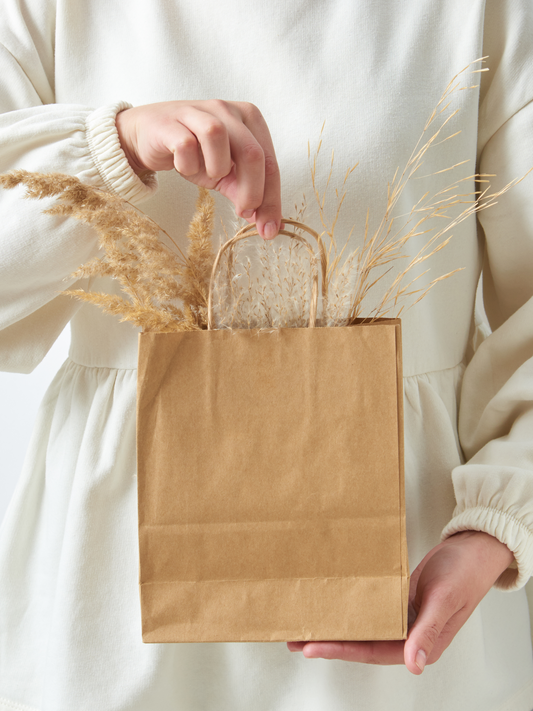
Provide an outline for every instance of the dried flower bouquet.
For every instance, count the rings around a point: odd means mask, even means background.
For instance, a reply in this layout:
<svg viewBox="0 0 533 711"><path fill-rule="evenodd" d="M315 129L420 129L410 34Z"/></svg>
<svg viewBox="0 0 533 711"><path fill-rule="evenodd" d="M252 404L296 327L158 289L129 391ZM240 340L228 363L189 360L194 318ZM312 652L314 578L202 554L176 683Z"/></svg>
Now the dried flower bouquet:
<svg viewBox="0 0 533 711"><path fill-rule="evenodd" d="M425 125L420 138L401 173L398 169L387 189L386 209L376 230L370 234L368 214L361 244L349 253L347 235L340 246L335 230L346 193L348 179L355 167L347 170L341 190L335 190L337 204L333 220L328 222L324 213L331 171L322 194L317 185L317 161L322 145L321 138L312 160L309 147L312 187L322 226L320 233L302 223L305 199L295 220L286 219L282 233L296 238L285 247L260 241L259 253L260 277L253 276L251 259L241 259L241 238L258 234L250 224L240 229L219 265L213 247L214 201L209 191L200 187L195 211L187 233L188 246L186 255L166 231L133 205L114 194L80 182L76 177L60 174L41 174L19 170L0 176L0 186L9 189L23 183L28 199L56 198L56 203L44 213L71 217L92 226L97 232L102 255L81 266L72 277L109 276L120 283L123 296L75 289L62 292L96 305L145 331L168 332L208 328L208 305L211 281L216 328L257 328L302 327L308 323L311 275L317 260L321 269L321 295L318 318L321 325L346 326L361 318L370 319L400 314L405 307L419 302L435 284L452 275L456 270L437 277L424 287L418 288L416 282L427 270L411 278L415 268L445 247L451 238L450 231L465 219L495 203L497 198L520 180L514 180L498 192L490 192L487 175L469 175L436 192L426 192L407 214L399 218L393 214L405 187L422 165L428 149L458 134L441 135L458 110L447 113L452 93L469 87L461 86L458 77L470 68L470 64L452 79ZM414 236L429 234L426 243L394 276L373 308L365 309L368 295L399 260L406 258L403 248ZM317 256L306 254L304 235L317 243ZM475 180L479 188L476 192L461 193L463 183ZM456 217L449 217L446 211L463 205ZM442 225L438 230L429 226L437 217ZM164 233L172 248L160 239Z"/></svg>

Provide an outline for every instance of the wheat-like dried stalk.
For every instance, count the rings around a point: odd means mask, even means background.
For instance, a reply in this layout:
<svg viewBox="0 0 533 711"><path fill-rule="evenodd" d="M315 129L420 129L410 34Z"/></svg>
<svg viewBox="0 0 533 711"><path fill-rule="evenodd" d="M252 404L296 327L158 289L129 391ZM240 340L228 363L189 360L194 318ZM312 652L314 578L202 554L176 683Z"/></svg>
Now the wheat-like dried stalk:
<svg viewBox="0 0 533 711"><path fill-rule="evenodd" d="M415 289L415 282L428 272L420 273L405 284L406 279L417 266L429 259L447 245L451 239L450 230L472 215L493 205L500 196L525 177L512 181L498 192L490 193L488 188L467 193L461 192L461 184L468 181L486 182L487 175L470 175L449 185L432 195L427 191L406 216L394 216L394 211L408 182L414 178L423 164L424 157L431 148L457 136L458 132L443 137L443 131L459 110L446 114L454 92L477 87L460 85L459 77L469 71L474 74L487 70L470 68L486 58L482 58L469 64L453 77L426 123L416 145L401 172L397 169L392 181L387 188L387 201L384 213L376 230L370 235L368 211L362 245L342 259L349 237L340 251L334 231L346 193L346 183L355 166L347 171L341 191L336 190L337 206L332 222L328 224L324 214L324 205L333 165L332 155L329 174L324 191L321 195L316 184L317 161L322 143L321 133L311 167L313 189L324 231L319 238L329 237L329 245L323 266L323 312L328 325L350 325L362 317L372 320L391 315L399 316L412 296L419 295L411 306L419 302L434 285L456 273L457 269L436 278L423 288ZM390 271L397 260L406 258L404 248L411 238L428 234L426 243L395 277L373 309L365 309L366 299L370 293ZM453 219L446 212L461 205L466 206ZM431 221L445 220L444 226L439 229L431 227ZM454 170L465 161L439 171L431 175ZM349 309L345 307L349 293L350 297ZM307 153L310 161L310 146Z"/></svg>
<svg viewBox="0 0 533 711"><path fill-rule="evenodd" d="M309 310L310 275L309 255L300 243L291 239L287 244L279 238L273 242L262 241L254 245L248 257L246 244L240 241L225 251L215 277L214 288L214 317L216 328L266 328L303 327L307 325ZM241 265L240 271L236 271L236 265Z"/></svg>
<svg viewBox="0 0 533 711"><path fill-rule="evenodd" d="M362 243L349 253L347 248L352 232L344 237L342 248L336 230L347 191L348 180L357 166L347 169L340 189L335 189L334 217L328 221L326 211L334 160L333 152L324 189L318 187L318 162L322 144L323 125L313 157L307 144L313 196L317 204L322 230L320 234L302 224L307 206L305 195L300 206L295 205L296 220L285 220L299 238L315 238L321 270L322 298L319 322L327 326L351 325L361 318L370 319L399 314L420 301L438 283L454 274L458 268L419 287L418 282L429 270L413 274L451 241L450 231L467 218L495 204L497 198L526 177L514 180L497 192L490 192L490 187L480 188L491 175L469 175L432 194L428 190L405 216L393 214L407 183L416 177L430 148L455 137L458 132L444 136L444 131L458 110L448 111L453 93L473 87L461 86L459 77L467 72L476 73L485 69L470 69L478 60L468 65L452 79L426 123L421 136L401 172L399 168L387 188L387 205L377 228L370 234L368 212ZM73 289L64 292L148 331L197 330L207 328L209 287L215 256L212 245L214 222L214 201L208 190L200 188L195 211L187 233L188 247L185 255L169 234L136 207L112 193L82 183L75 177L54 173L44 175L20 170L0 176L0 186L9 189L24 184L28 199L56 198L56 202L44 213L71 217L95 228L102 253L74 272L73 278L108 276L119 282L123 296ZM214 282L214 318L217 329L303 327L309 322L311 260L299 241L268 243L261 241L251 259L245 256L241 242L232 243L220 263ZM366 307L368 296L402 258L407 264L398 270L372 309ZM427 234L425 242L415 255L408 259L404 249L411 239ZM479 189L463 193L463 183L475 180ZM459 163L437 172L453 171ZM238 233L248 233L254 226L247 226ZM163 233L170 247L160 238ZM440 219L442 227L433 227Z"/></svg>
<svg viewBox="0 0 533 711"><path fill-rule="evenodd" d="M189 247L186 256L171 237L150 218L119 196L82 183L77 178L60 174L39 174L20 170L0 176L0 185L8 189L21 185L26 186L26 197L34 199L56 197L56 203L43 212L53 215L69 216L93 227L98 234L102 255L81 266L71 277L109 276L120 282L123 297L77 289L62 292L84 301L98 305L107 313L118 315L147 331L176 331L206 328L205 314L210 272L214 256L211 244L213 225L214 201L208 190L200 189L196 210L188 232ZM165 234L174 249L167 247L160 238L161 233ZM181 302L181 308L176 305L177 300Z"/></svg>

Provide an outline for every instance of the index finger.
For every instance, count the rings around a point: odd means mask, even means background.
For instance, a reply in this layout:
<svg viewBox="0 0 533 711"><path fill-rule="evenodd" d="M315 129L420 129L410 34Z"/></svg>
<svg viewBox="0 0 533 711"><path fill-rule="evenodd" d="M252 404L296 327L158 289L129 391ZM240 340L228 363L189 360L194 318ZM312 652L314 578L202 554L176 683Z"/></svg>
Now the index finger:
<svg viewBox="0 0 533 711"><path fill-rule="evenodd" d="M280 229L281 217L281 182L279 168L270 132L264 118L259 110L252 104L239 104L243 122L262 148L264 155L264 184L262 202L256 210L254 218L260 235L268 239L273 238Z"/></svg>

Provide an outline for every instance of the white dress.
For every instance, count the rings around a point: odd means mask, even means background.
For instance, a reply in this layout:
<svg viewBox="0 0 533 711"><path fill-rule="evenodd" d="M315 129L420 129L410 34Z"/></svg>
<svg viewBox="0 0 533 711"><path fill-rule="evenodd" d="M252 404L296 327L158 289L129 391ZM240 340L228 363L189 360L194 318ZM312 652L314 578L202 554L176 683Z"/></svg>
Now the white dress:
<svg viewBox="0 0 533 711"><path fill-rule="evenodd" d="M408 539L411 570L442 537L463 529L487 530L514 550L516 562L481 603L438 663L416 678L403 667L374 667L338 661L308 660L279 644L142 644L140 631L135 462L136 329L57 293L74 281L67 276L98 252L93 231L72 221L41 215L44 204L22 200L18 189L0 194L0 359L3 369L28 373L42 358L69 319L72 330L71 354L46 393L20 481L0 532L0 711L389 711L532 711L533 665L524 585L533 571L533 211L531 176L500 199L497 206L456 228L452 242L432 260L429 279L461 266L464 270L440 284L403 318ZM469 165L407 185L399 211L408 211L421 194L476 171L495 173L494 188L524 174L533 164L532 6L529 0L457 0L380 3L369 0L317 0L259 3L242 0L3 0L0 22L0 170L65 171L134 201L182 242L197 190L172 172L141 182L128 166L113 123L121 107L175 99L249 100L259 106L270 128L281 168L285 216L306 192L310 207L306 220L314 224L306 143L315 144L326 119L319 171L324 182L332 148L336 149L332 185L340 185L346 169L357 162L338 233L355 225L353 244L360 240L367 207L374 225L384 210L387 182L407 160L430 113L452 76L473 60L489 54L481 87L454 93L450 110L461 108L450 127L462 133L427 153L423 176L468 159ZM474 299L483 259L486 308L493 332L484 342L474 324ZM218 213L231 224L231 205L217 198ZM100 282L91 287L114 290L114 283Z"/></svg>

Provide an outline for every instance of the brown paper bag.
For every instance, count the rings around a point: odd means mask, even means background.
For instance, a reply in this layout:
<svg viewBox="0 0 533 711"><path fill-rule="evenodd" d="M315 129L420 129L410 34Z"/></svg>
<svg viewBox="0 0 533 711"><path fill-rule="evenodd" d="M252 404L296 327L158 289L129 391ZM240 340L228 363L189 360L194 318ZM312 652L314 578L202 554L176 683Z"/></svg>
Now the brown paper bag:
<svg viewBox="0 0 533 711"><path fill-rule="evenodd" d="M177 642L404 639L407 633L408 567L405 533L401 341L400 320L384 319L343 328L282 329L274 331L229 330L140 334L137 423L140 578L143 641L148 642Z"/></svg>

